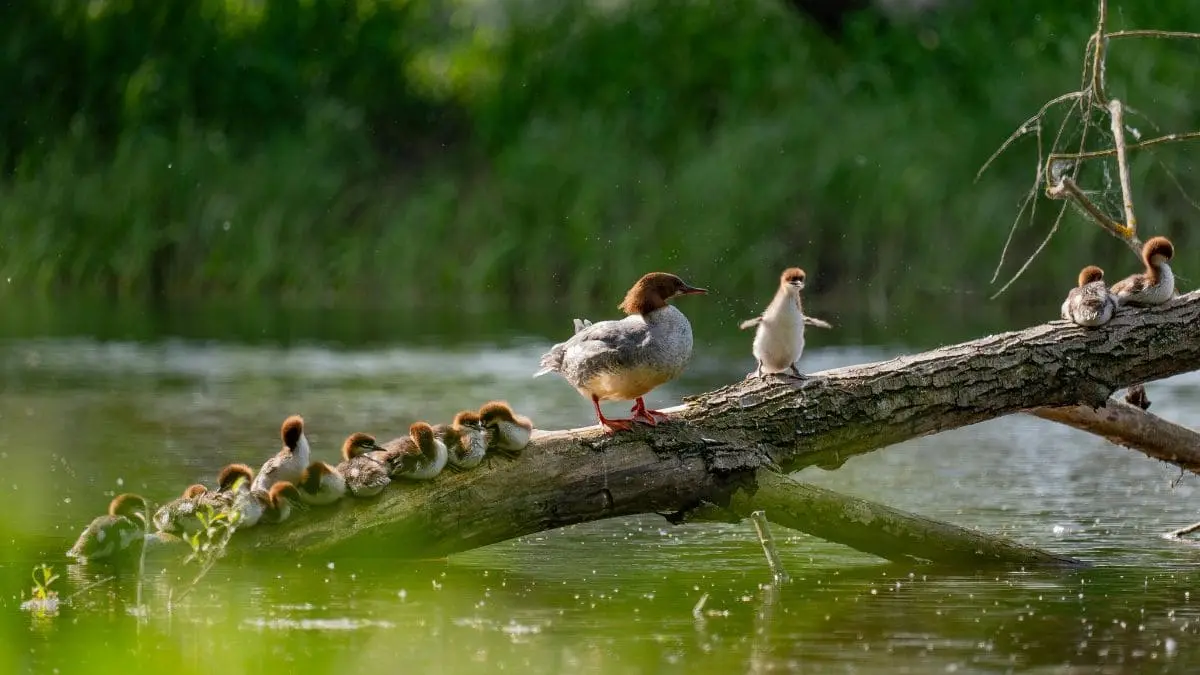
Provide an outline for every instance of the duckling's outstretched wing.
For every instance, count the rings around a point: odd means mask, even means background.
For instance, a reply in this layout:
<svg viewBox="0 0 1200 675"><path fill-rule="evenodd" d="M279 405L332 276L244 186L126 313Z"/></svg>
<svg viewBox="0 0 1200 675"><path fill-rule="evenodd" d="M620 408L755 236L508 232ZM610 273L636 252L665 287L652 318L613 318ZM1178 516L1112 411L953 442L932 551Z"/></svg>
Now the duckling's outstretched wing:
<svg viewBox="0 0 1200 675"><path fill-rule="evenodd" d="M832 325L825 321L811 316L805 315L804 320L805 325L827 329L831 329Z"/></svg>
<svg viewBox="0 0 1200 675"><path fill-rule="evenodd" d="M760 315L753 318L744 321L739 324L739 329L744 330L756 327L763 321L763 317Z"/></svg>

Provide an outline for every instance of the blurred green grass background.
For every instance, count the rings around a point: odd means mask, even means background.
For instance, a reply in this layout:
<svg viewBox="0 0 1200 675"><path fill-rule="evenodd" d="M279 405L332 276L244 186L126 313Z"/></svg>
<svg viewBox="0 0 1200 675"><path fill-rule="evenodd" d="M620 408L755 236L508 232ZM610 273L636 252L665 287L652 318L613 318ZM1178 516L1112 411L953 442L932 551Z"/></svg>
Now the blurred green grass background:
<svg viewBox="0 0 1200 675"><path fill-rule="evenodd" d="M731 294L764 297L782 267L800 263L811 275L810 291L866 306L876 317L935 302L957 312L986 301L992 270L1037 164L1033 137L1016 145L976 184L974 174L995 148L1045 101L1079 86L1082 51L1097 14L1094 0L947 3L931 11L898 15L875 7L850 15L842 32L833 36L781 0L516 3L443 0L32 0L0 8L0 74L10 101L0 108L0 293L293 299L299 302L379 301L413 307L446 302L475 310L497 304L532 308L620 296L633 278L652 268L670 269ZM1130 119L1146 135L1200 128L1198 41L1124 40L1111 45L1108 87L1145 116ZM1134 175L1142 231L1175 237L1183 287L1194 262L1194 149L1184 144L1136 155ZM1071 214L1065 227L1003 303L1027 303L1049 284L1059 297L1085 263L1132 271L1134 262L1121 244ZM1110 28L1199 29L1191 0L1111 3ZM1058 204L1042 204L1035 219L1020 226L1002 280L1047 233ZM1095 189L1111 177L1089 167L1082 176ZM1102 202L1119 214L1111 189Z"/></svg>

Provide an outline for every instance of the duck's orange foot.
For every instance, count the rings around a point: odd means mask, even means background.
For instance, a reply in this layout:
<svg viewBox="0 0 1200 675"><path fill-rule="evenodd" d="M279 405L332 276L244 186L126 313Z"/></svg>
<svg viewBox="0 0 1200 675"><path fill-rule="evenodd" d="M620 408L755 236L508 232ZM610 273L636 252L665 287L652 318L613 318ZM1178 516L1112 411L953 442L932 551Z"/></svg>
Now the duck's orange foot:
<svg viewBox="0 0 1200 675"><path fill-rule="evenodd" d="M633 429L634 419L615 419L603 418L599 421L605 429L607 435L612 435L619 431L627 431Z"/></svg>

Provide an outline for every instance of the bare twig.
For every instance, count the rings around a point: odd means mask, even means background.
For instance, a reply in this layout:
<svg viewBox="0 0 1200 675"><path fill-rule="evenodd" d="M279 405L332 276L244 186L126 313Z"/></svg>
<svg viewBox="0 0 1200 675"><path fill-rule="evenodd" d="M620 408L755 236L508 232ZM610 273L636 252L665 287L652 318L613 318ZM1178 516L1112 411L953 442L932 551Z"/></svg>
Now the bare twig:
<svg viewBox="0 0 1200 675"><path fill-rule="evenodd" d="M754 526L766 558L775 584L783 584L790 583L791 579L783 565L775 546L774 541L766 516L762 510L756 510L749 515Z"/></svg>
<svg viewBox="0 0 1200 675"><path fill-rule="evenodd" d="M1195 39L1200 40L1200 33L1177 31L1166 31L1141 29L1143 30L1130 30L1110 32L1105 36L1110 39L1131 38L1149 38L1172 39Z"/></svg>
<svg viewBox="0 0 1200 675"><path fill-rule="evenodd" d="M1098 225L1126 243L1140 259L1141 251L1141 244L1132 231L1124 225L1115 221L1097 207L1084 193L1070 177L1064 177L1058 184L1046 190L1047 196L1056 199L1069 199L1080 208Z"/></svg>
<svg viewBox="0 0 1200 675"><path fill-rule="evenodd" d="M1142 149L1161 144L1192 140L1200 140L1200 131L1193 131L1166 135L1127 145L1126 150ZM1077 153L1051 153L1046 160L1046 168L1050 167L1054 162L1072 160L1083 160L1109 157L1117 154L1117 149L1115 148Z"/></svg>
<svg viewBox="0 0 1200 675"><path fill-rule="evenodd" d="M1125 217L1125 226L1130 238L1136 236L1137 228L1137 222L1133 207L1131 183L1125 143L1124 112L1120 99L1112 99L1108 105L1111 126L1117 157Z"/></svg>

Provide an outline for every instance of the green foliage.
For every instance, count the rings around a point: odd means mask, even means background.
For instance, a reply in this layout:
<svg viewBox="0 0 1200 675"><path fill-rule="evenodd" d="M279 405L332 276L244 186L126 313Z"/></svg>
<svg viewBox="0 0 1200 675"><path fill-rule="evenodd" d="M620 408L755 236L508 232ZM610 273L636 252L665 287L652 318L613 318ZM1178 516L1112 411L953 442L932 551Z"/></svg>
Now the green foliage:
<svg viewBox="0 0 1200 675"><path fill-rule="evenodd" d="M45 564L41 564L33 568L31 575L34 586L31 592L31 598L22 603L21 609L32 612L37 617L48 617L57 613L59 603L57 592L51 589L52 584L60 577L53 573L53 568Z"/></svg>
<svg viewBox="0 0 1200 675"><path fill-rule="evenodd" d="M760 298L783 265L800 264L810 271L813 292L842 288L876 312L947 296L963 304L979 302L1037 162L1033 139L1018 144L976 185L971 178L997 145L1045 101L1079 86L1082 49L1095 23L1095 2L973 4L887 22L868 12L835 43L777 0L562 3L509 12L504 22L462 19L464 8L436 2L343 0L54 3L43 0L3 10L17 16L0 33L18 59L8 62L20 104L0 111L11 178L0 189L0 282L31 290L86 289L125 294L261 294L385 298L394 304L515 298L532 305L619 295L632 279L648 268L669 267L728 293ZM1200 127L1186 93L1197 89L1196 42L1114 40L1108 86L1168 132ZM1022 301L1022 290L1068 284L1083 263L1130 268L1127 251L1071 215L1067 226L1010 297ZM1182 224L1195 213L1145 152L1134 165L1143 231L1177 236L1182 266L1194 259ZM1189 29L1190 2L1112 7L1110 28ZM1006 275L1044 236L1057 205L1042 205L1033 223L1019 228ZM1178 173L1187 154L1165 148L1157 156Z"/></svg>

